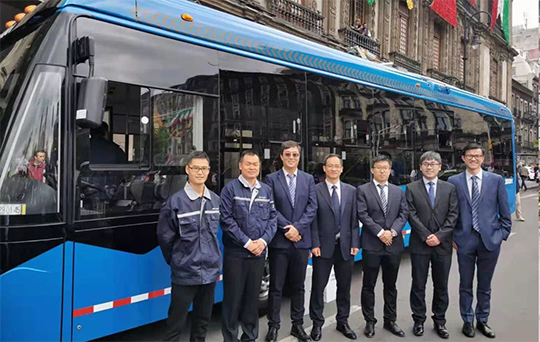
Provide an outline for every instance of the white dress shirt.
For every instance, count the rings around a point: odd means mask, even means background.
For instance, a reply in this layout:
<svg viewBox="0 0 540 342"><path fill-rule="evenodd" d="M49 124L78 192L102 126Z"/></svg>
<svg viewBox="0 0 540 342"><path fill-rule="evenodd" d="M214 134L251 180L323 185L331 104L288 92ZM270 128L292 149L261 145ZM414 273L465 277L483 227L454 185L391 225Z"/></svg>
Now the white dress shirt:
<svg viewBox="0 0 540 342"><path fill-rule="evenodd" d="M470 197L472 200L472 176L473 176L467 169L466 172L467 185ZM482 187L483 170L481 168L480 171L475 175L479 178L476 181L478 187L479 193L480 195Z"/></svg>
<svg viewBox="0 0 540 342"><path fill-rule="evenodd" d="M423 179L426 189L426 190L429 195L429 189L430 187L428 183L431 182L435 183L434 184L433 186L434 188L434 198L436 198L437 188L438 177L431 181L423 177Z"/></svg>
<svg viewBox="0 0 540 342"><path fill-rule="evenodd" d="M328 180L325 180L330 196L331 198L332 196L334 191L332 187L334 186L338 187L336 189L338 197L339 202L341 205L341 182L339 181L335 184L330 183Z"/></svg>

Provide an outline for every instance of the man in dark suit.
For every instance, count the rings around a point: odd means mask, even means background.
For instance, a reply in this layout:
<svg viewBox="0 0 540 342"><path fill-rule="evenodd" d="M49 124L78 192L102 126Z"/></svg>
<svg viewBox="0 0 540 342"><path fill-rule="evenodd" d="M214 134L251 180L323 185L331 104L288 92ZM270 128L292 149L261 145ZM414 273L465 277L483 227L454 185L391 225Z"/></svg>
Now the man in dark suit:
<svg viewBox="0 0 540 342"><path fill-rule="evenodd" d="M452 256L452 232L455 226L459 215L457 197L455 186L447 182L439 180L437 176L441 169L441 158L439 154L430 150L420 157L420 167L423 178L407 185L406 194L409 210L409 220L411 227L409 246L412 268L412 284L410 296L410 303L414 322L413 335L422 336L424 332L424 323L426 319L425 289L430 262L432 266L432 278L434 286L432 309L435 330L441 338L448 338L449 334L446 325L445 313L448 307L448 282Z"/></svg>
<svg viewBox="0 0 540 342"><path fill-rule="evenodd" d="M280 312L283 288L288 274L289 286L291 294L291 316L292 322L291 335L302 341L310 341L309 337L303 329L304 303L304 284L311 240L311 224L317 212L317 199L314 180L312 176L298 169L301 150L300 146L295 141L287 141L282 144L280 157L283 162L283 168L267 176L266 181L273 191L275 204L278 215L278 229L269 247L270 282L268 308L269 329L265 341L276 341L280 324Z"/></svg>
<svg viewBox="0 0 540 342"><path fill-rule="evenodd" d="M310 300L310 317L313 322L311 337L314 341L319 341L322 336L322 327L324 323L323 311L324 307L323 293L328 282L332 267L334 268L337 284L337 313L336 317L337 323L336 329L349 339L357 339L356 335L349 325L348 320L350 309L350 294L354 256L359 252L359 225L357 217L356 192L354 187L340 181L340 176L343 170L342 160L337 154L330 154L325 158L323 169L326 175L326 180L316 185L318 207L317 214L312 224L312 239L313 267L312 290Z"/></svg>
<svg viewBox="0 0 540 342"><path fill-rule="evenodd" d="M505 180L499 175L483 171L481 167L484 160L484 151L480 145L470 144L463 149L462 158L467 167L466 171L449 178L449 182L455 185L458 197L460 215L453 234L454 246L457 250L460 279L459 291L460 295L460 312L464 323L462 331L467 337L474 337L475 333L473 323L476 312L477 326L478 330L488 337L495 338L495 333L487 324L490 311L491 283L503 240L507 240L511 231L511 217L505 185ZM477 269L477 302L476 311L472 310L473 294L473 281L475 270L475 264Z"/></svg>
<svg viewBox="0 0 540 342"><path fill-rule="evenodd" d="M402 230L407 221L408 215L408 208L404 191L398 187L388 183L392 164L391 160L387 156L381 155L373 158L371 171L373 175L373 181L357 187L357 205L358 217L362 223L361 244L363 251L363 283L361 297L362 310L366 323L364 334L371 339L375 334L375 325L377 321L374 315L374 307L375 297L374 290L378 276L379 268L382 268L382 275L384 287L384 328L388 330L397 336L404 337L404 332L396 323L397 290L396 284L400 261L400 256L404 249Z"/></svg>

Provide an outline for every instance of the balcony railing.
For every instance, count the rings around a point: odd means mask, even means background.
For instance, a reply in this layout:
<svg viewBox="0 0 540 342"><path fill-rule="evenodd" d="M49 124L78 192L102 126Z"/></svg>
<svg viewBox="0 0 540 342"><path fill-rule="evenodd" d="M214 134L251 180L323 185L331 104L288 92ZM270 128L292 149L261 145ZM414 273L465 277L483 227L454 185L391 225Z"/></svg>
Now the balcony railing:
<svg viewBox="0 0 540 342"><path fill-rule="evenodd" d="M427 69L427 75L430 77L435 79L460 88L463 88L463 84L461 80L454 76L446 74L435 69L429 68L431 69Z"/></svg>
<svg viewBox="0 0 540 342"><path fill-rule="evenodd" d="M389 53L390 59L394 64L395 65L403 67L407 69L408 71L413 72L419 74L421 73L421 63L397 51L393 51Z"/></svg>
<svg viewBox="0 0 540 342"><path fill-rule="evenodd" d="M364 48L376 55L380 58L380 44L371 38L362 34L358 31L349 27L345 27L347 28L342 28L338 30L338 31L343 42L350 47L357 46Z"/></svg>
<svg viewBox="0 0 540 342"><path fill-rule="evenodd" d="M268 7L275 16L280 19L288 22L296 26L308 31L321 35L323 34L323 23L324 17L319 13L309 9L291 0L267 0Z"/></svg>

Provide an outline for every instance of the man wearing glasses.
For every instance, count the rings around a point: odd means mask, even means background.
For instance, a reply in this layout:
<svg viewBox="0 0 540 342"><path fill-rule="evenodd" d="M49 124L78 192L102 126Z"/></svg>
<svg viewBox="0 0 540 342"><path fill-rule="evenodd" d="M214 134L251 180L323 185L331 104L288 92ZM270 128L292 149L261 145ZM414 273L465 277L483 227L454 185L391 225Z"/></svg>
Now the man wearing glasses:
<svg viewBox="0 0 540 342"><path fill-rule="evenodd" d="M410 295L410 303L414 322L413 335L422 336L424 332L424 324L426 318L425 288L431 262L432 268L432 278L434 287L432 308L433 314L434 328L439 336L446 339L450 335L445 325L446 323L445 314L449 304L448 291L448 282L452 256L452 233L458 218L458 204L455 186L447 182L439 180L437 176L441 169L441 158L439 154L430 150L420 157L420 168L423 178L407 185L406 194L409 210L409 222L411 226L409 249L412 267L412 285Z"/></svg>
<svg viewBox="0 0 540 342"><path fill-rule="evenodd" d="M208 324L210 320L214 301L214 292L221 268L221 253L217 236L219 214L220 198L205 186L209 171L209 158L205 152L195 151L188 156L185 171L189 178L184 188L171 196L161 210L157 230L157 236L165 261L170 265L172 286L171 293L171 302L169 307L165 341L179 341L185 324L190 305L193 303L192 321L191 326L190 341L204 341L206 336Z"/></svg>
<svg viewBox="0 0 540 342"><path fill-rule="evenodd" d="M495 338L495 333L487 324L490 311L491 283L503 240L507 240L511 231L511 217L504 180L500 175L483 171L481 167L484 160L484 150L480 145L472 143L466 146L463 151L462 158L467 167L466 171L449 178L449 182L456 186L460 215L453 233L454 247L457 251L460 279L459 291L460 297L460 311L464 324L461 332L468 337L475 337L473 322L476 313L477 329L488 338ZM477 300L476 311L472 309L473 295L473 282L475 270L475 264L477 273Z"/></svg>
<svg viewBox="0 0 540 342"><path fill-rule="evenodd" d="M371 339L375 334L375 325L377 321L374 314L375 296L374 291L380 267L382 269L382 277L384 288L384 328L388 330L393 334L400 337L404 337L406 333L396 324L397 314L397 292L396 283L399 269L401 254L404 250L402 230L407 221L408 215L408 207L404 191L399 187L388 182L391 172L392 161L386 156L380 155L372 159L372 167L373 181L357 187L357 206L358 218L362 222L361 245L363 252L363 280L361 296L362 311L366 324L364 331L365 336Z"/></svg>
<svg viewBox="0 0 540 342"><path fill-rule="evenodd" d="M311 340L303 328L304 304L304 284L311 241L311 224L317 212L317 199L314 180L312 176L298 169L301 149L298 143L291 141L282 142L280 157L283 163L283 168L267 176L265 181L272 188L278 217L277 222L278 229L274 238L270 244L269 254L270 276L268 311L268 322L269 328L265 341L276 341L280 324L280 310L283 290L287 276L289 281L288 288L291 294L291 316L292 322L291 335L297 338L302 342Z"/></svg>

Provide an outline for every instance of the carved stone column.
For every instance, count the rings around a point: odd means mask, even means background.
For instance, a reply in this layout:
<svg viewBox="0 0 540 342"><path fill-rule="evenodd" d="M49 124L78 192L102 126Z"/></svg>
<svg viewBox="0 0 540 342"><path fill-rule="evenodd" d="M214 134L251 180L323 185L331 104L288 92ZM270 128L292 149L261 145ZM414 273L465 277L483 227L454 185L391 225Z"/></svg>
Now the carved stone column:
<svg viewBox="0 0 540 342"><path fill-rule="evenodd" d="M340 3L340 28L342 28L349 27L351 23L350 15L351 9L351 0L341 0Z"/></svg>
<svg viewBox="0 0 540 342"><path fill-rule="evenodd" d="M336 7L336 0L324 0L323 3L323 16L325 17L324 22L324 29L326 33L334 37L338 36L337 28Z"/></svg>

